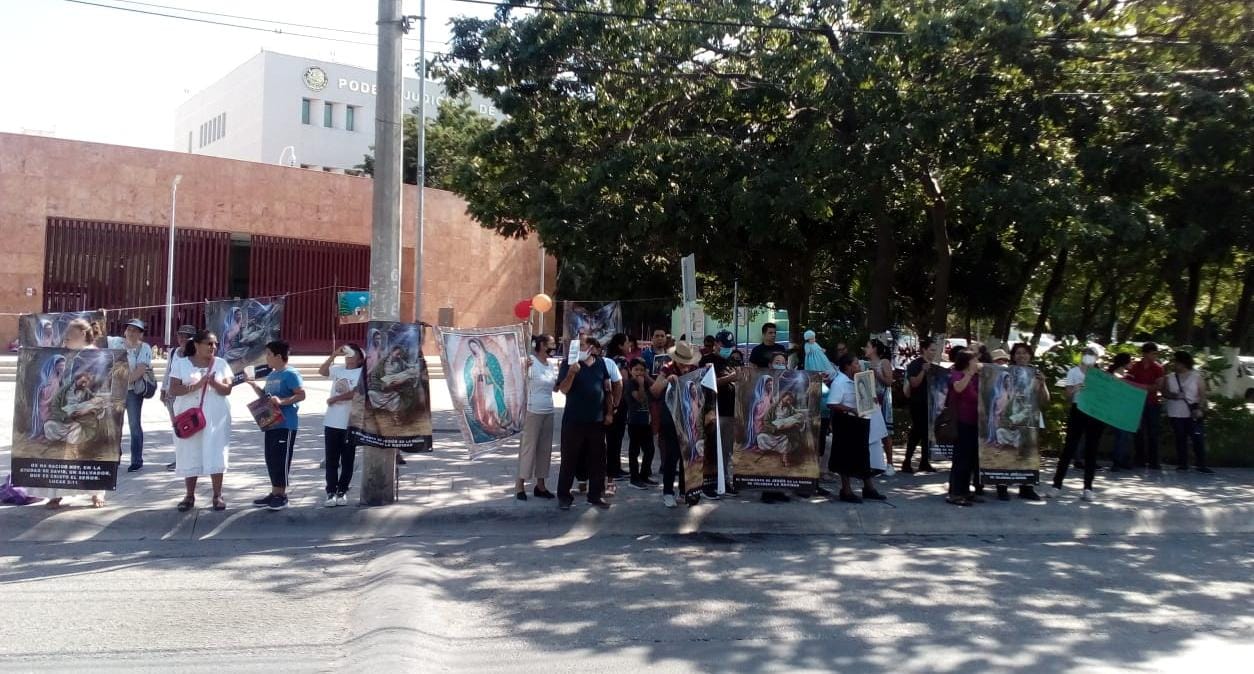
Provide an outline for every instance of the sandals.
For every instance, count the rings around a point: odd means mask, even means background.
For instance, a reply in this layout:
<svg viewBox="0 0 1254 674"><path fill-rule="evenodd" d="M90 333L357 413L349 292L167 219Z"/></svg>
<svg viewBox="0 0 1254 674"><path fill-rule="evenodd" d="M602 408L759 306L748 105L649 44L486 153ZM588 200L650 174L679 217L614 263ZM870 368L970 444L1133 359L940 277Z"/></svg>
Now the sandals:
<svg viewBox="0 0 1254 674"><path fill-rule="evenodd" d="M972 501L965 497L961 496L946 496L945 502L949 504L964 507L970 507L973 505Z"/></svg>
<svg viewBox="0 0 1254 674"><path fill-rule="evenodd" d="M224 511L226 508L226 503L224 499L220 496L214 496L213 499L213 511Z"/></svg>
<svg viewBox="0 0 1254 674"><path fill-rule="evenodd" d="M188 499L186 498L177 504L177 510L180 512L187 512L193 508L195 503L194 499Z"/></svg>

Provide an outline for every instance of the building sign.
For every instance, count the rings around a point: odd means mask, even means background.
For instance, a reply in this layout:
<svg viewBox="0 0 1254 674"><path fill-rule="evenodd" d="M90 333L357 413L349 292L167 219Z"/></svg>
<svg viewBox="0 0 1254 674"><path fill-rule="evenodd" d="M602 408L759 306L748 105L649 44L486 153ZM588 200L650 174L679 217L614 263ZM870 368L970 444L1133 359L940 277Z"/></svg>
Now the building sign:
<svg viewBox="0 0 1254 674"><path fill-rule="evenodd" d="M312 66L305 69L302 78L305 84L311 91L318 92L324 90L330 80L323 69L317 66Z"/></svg>
<svg viewBox="0 0 1254 674"><path fill-rule="evenodd" d="M340 77L337 81L338 89L377 96L377 84L369 81ZM472 101L477 108L479 113L496 117L500 117L500 113L493 107L486 103ZM438 107L447 97L442 94L435 96L426 94L426 105ZM402 100L411 103L418 103L418 92L413 90L404 90Z"/></svg>

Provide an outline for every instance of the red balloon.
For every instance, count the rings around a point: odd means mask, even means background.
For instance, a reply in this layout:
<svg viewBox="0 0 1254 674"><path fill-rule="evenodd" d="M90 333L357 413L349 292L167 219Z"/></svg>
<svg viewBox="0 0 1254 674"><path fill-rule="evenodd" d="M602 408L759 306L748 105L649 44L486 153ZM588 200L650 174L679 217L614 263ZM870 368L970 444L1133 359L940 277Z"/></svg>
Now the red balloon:
<svg viewBox="0 0 1254 674"><path fill-rule="evenodd" d="M532 299L525 299L519 301L514 308L515 315L518 319L523 320L529 318L532 306Z"/></svg>

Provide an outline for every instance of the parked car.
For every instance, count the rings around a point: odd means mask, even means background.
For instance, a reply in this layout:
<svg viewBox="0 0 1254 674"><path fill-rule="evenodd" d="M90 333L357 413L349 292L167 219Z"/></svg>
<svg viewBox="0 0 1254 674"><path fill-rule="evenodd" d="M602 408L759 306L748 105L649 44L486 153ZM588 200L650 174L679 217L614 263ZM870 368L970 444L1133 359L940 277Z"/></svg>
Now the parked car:
<svg viewBox="0 0 1254 674"><path fill-rule="evenodd" d="M1237 368L1237 377L1234 389L1234 394L1239 397L1243 397L1247 403L1254 403L1254 357L1248 356L1240 356Z"/></svg>

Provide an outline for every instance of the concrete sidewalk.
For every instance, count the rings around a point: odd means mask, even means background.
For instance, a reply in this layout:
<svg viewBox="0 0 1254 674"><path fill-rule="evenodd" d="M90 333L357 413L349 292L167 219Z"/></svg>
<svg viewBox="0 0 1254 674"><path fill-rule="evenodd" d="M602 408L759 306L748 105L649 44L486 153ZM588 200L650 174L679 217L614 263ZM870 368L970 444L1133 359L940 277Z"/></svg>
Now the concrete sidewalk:
<svg viewBox="0 0 1254 674"><path fill-rule="evenodd" d="M232 397L233 427L230 470L225 481L226 513L211 511L207 479L199 488L196 510L179 514L174 507L183 495L182 481L163 468L173 457L172 436L161 404L148 402L144 409L146 467L129 475L123 462L117 488L103 509L86 508L86 498L67 499L65 508L54 512L40 506L0 506L0 540L45 541L120 541L154 539L308 539L339 540L438 535L526 535L572 541L597 535L718 534L1027 535L1102 535L1254 532L1254 470L1222 469L1210 476L1177 471L1098 473L1096 503L1079 500L1080 473L1073 470L1063 495L1057 500L998 502L990 488L987 503L964 509L943 503L947 473L893 476L878 481L889 502L849 505L818 498L771 505L759 503L757 490L690 508L665 509L659 488L641 492L621 482L611 511L589 509L579 497L573 510L560 513L552 500L513 498L517 442L472 462L460 437L445 385L432 385L435 452L408 455L408 465L399 467L399 502L393 506L324 508L321 423L329 381L308 381L289 490L292 506L281 512L252 509L250 500L268 491L260 435L244 407L253 392L239 389ZM8 466L11 440L11 404L0 410L0 466ZM555 489L558 459L554 450L549 488ZM0 398L11 400L12 383L0 384ZM358 474L349 501L357 502Z"/></svg>

